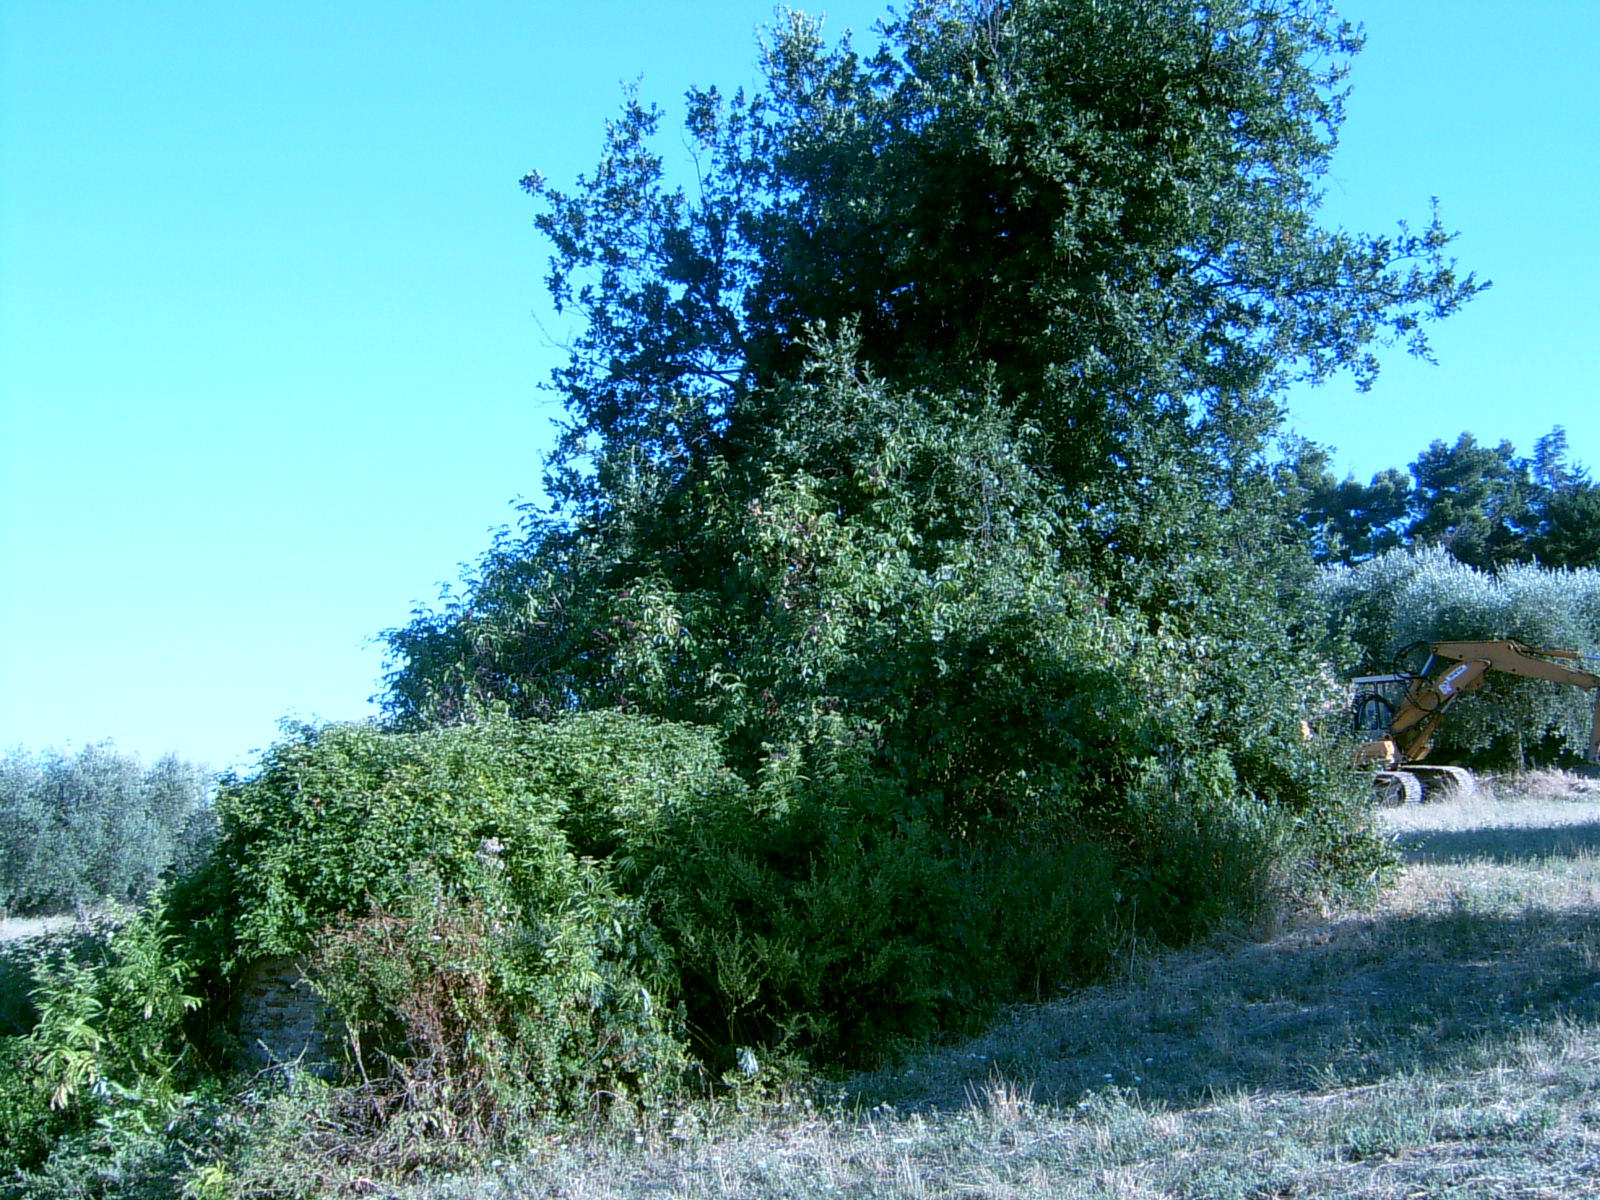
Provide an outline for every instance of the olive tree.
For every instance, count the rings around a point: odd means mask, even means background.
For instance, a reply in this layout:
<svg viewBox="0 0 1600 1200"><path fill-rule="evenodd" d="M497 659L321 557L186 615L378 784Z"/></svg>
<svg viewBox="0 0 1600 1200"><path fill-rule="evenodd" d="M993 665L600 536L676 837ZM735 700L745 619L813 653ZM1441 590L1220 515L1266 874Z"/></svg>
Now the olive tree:
<svg viewBox="0 0 1600 1200"><path fill-rule="evenodd" d="M107 742L86 745L73 755L56 749L35 753L19 747L0 755L0 907L29 911L63 911L77 905L110 899L128 903L146 896L176 859L189 859L207 834L211 777L204 767L168 754L146 768L136 755L123 753Z"/></svg>
<svg viewBox="0 0 1600 1200"><path fill-rule="evenodd" d="M1416 669L1423 663L1420 648L1433 641L1514 638L1534 647L1569 650L1600 656L1600 571L1552 569L1517 563L1492 574L1461 563L1441 546L1416 550L1395 550L1363 564L1329 568L1320 578L1320 589L1334 621L1366 653L1368 667ZM1455 705L1436 740L1441 755L1478 756L1516 766L1573 759L1587 750L1596 697L1566 685L1490 674L1481 690ZM1593 671L1600 662L1572 662L1573 667Z"/></svg>

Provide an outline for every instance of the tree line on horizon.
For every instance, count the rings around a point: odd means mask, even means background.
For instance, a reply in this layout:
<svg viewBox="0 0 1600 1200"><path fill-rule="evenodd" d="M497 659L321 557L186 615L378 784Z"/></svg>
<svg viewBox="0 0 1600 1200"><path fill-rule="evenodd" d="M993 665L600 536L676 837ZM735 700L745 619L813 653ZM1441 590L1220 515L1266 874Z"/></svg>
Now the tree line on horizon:
<svg viewBox="0 0 1600 1200"><path fill-rule="evenodd" d="M1440 547L1465 566L1492 572L1508 565L1533 563L1556 570L1600 567L1600 490L1585 467L1571 458L1566 430L1558 424L1537 440L1531 457L1520 456L1511 442L1480 443L1471 432L1462 432L1452 444L1436 438L1406 469L1388 468L1373 475L1365 485L1349 474L1341 480L1331 471L1327 451L1314 445L1304 446L1287 483L1300 497L1300 522L1309 536L1311 553L1318 563L1359 564L1392 549Z"/></svg>

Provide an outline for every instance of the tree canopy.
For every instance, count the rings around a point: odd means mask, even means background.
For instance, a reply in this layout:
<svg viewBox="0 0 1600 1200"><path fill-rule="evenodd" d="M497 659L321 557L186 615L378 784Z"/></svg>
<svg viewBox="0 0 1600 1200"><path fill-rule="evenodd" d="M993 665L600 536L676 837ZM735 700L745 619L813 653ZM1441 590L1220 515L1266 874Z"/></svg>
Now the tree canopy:
<svg viewBox="0 0 1600 1200"><path fill-rule="evenodd" d="M1314 570L1281 431L1283 384L1345 371L1369 383L1385 342L1426 354L1425 324L1456 311L1485 285L1456 272L1438 216L1386 236L1328 228L1316 219L1358 35L1326 5L1310 1L1034 0L969 4L938 0L891 17L873 54L824 42L818 22L792 14L766 35L760 92L691 91L684 125L695 177L679 187L656 146L661 113L633 95L607 129L599 167L566 189L532 173L523 182L554 249L547 284L582 327L553 382L570 415L546 477L553 505L500 536L456 595L386 636L393 657L386 716L397 729L423 729L511 717L557 722L608 709L710 731L764 815L737 859L767 882L728 893L726 937L808 941L816 898L870 886L859 864L872 860L914 892L938 876L978 909L1006 907L1014 879L990 867L1038 853L1052 882L1033 888L1040 906L1076 872L1104 882L1072 921L1112 929L1134 910L1149 936L1177 937L1261 901L1266 878L1337 886L1373 877L1362 790L1324 743L1303 740L1300 723L1330 701L1312 589ZM973 946L907 930L909 954L974 966Z"/></svg>
<svg viewBox="0 0 1600 1200"><path fill-rule="evenodd" d="M690 91L685 131L697 165L692 187L675 186L654 141L661 114L634 95L607 129L601 164L567 191L532 173L522 186L543 204L536 222L554 246L548 282L557 304L582 318L582 331L554 381L571 414L547 480L557 508L489 552L466 600L393 633L392 714L401 720L455 719L484 702L529 712L642 700L652 679L672 715L715 710L741 685L774 689L751 668L797 601L866 519L884 545L849 550L880 582L892 562L937 572L957 553L990 560L998 506L1039 567L1148 631L1231 636L1216 585L1244 574L1276 592L1289 531L1268 465L1285 380L1349 371L1365 384L1377 371L1374 347L1397 340L1426 355L1425 322L1450 314L1484 286L1455 270L1436 214L1421 229L1374 236L1319 225L1320 184L1334 150L1356 32L1323 3L1018 0L1013 3L919 3L889 20L875 54L824 42L818 21L791 13L765 38L763 92ZM815 654L788 642L778 675L804 674ZM643 663L637 630L674 651ZM598 592L611 596L617 611L577 614ZM703 596L707 610L685 620L685 594Z"/></svg>
<svg viewBox="0 0 1600 1200"><path fill-rule="evenodd" d="M1576 569L1600 566L1600 500L1585 468L1570 461L1566 431L1559 425L1537 440L1532 458L1520 457L1508 440L1489 447L1464 431L1452 445L1436 438L1404 471L1392 468L1376 474L1366 486L1349 476L1340 482L1329 468L1326 450L1305 446L1296 461L1293 486L1299 495L1300 520L1311 536L1314 555L1323 563L1359 564L1398 547L1441 547L1459 562L1482 571L1535 562L1546 567Z"/></svg>
<svg viewBox="0 0 1600 1200"><path fill-rule="evenodd" d="M1424 321L1451 313L1482 285L1453 271L1436 215L1423 229L1378 237L1322 228L1315 218L1342 111L1344 77L1360 38L1323 3L986 2L916 4L885 27L882 48L865 58L847 41L827 47L818 22L795 13L768 35L763 60L768 90L753 97L691 91L685 130L699 166L693 192L674 186L652 144L661 114L634 97L610 126L600 167L567 192L532 173L522 186L547 205L537 222L556 248L548 283L559 306L575 308L586 325L556 383L573 414L553 484L559 501L593 498L609 476L570 470L590 453L677 476L695 460L739 446L768 425L767 392L805 363L808 327L850 325L877 377L903 385L1002 394L1008 410L1043 430L1039 462L1064 489L1136 477L1149 440L1178 426L1184 447L1245 451L1278 421L1275 388L1291 376L1376 375L1375 343L1399 338L1425 354Z"/></svg>

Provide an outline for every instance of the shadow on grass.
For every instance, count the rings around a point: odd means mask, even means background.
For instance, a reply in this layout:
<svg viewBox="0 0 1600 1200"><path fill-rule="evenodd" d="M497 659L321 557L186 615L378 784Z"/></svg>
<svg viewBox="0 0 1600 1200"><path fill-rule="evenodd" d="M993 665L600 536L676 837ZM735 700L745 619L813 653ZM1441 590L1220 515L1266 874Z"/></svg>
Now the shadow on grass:
<svg viewBox="0 0 1600 1200"><path fill-rule="evenodd" d="M1153 958L1130 983L1093 988L1062 1001L1023 1010L979 1041L936 1052L857 1080L855 1094L865 1104L887 1101L897 1108L947 1111L968 1104L996 1075L1032 1088L1034 1100L1070 1107L1092 1093L1118 1088L1175 1108L1210 1102L1220 1095L1274 1091L1315 1092L1369 1084L1411 1072L1450 1067L1469 1055L1507 1046L1526 1031L1555 1020L1600 1023L1600 971L1595 967L1597 934L1594 913L1533 907L1511 913L1474 911L1470 896L1441 912L1355 918L1297 932L1272 942Z"/></svg>
<svg viewBox="0 0 1600 1200"><path fill-rule="evenodd" d="M28 995L33 987L30 945L14 943L0 943L0 1035L5 1037L26 1035L32 1027L36 1015Z"/></svg>
<svg viewBox="0 0 1600 1200"><path fill-rule="evenodd" d="M1574 857L1600 853L1600 821L1562 826L1531 828L1495 828L1464 830L1404 832L1396 837L1396 843L1407 863L1463 863L1471 861L1505 863L1552 857Z"/></svg>

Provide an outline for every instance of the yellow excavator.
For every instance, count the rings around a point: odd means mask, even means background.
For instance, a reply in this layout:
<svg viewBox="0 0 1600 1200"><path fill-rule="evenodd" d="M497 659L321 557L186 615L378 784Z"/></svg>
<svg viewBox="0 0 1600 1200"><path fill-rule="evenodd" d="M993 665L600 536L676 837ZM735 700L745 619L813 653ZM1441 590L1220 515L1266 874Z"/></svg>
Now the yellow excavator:
<svg viewBox="0 0 1600 1200"><path fill-rule="evenodd" d="M1377 767L1373 782L1380 802L1413 803L1421 801L1426 788L1472 789L1473 777L1465 768L1423 763L1432 748L1432 738L1451 706L1461 696L1478 688L1490 672L1551 681L1596 692L1596 709L1588 750L1589 762L1600 762L1600 675L1562 664L1590 657L1571 650L1537 649L1513 640L1431 642L1427 661L1419 672L1361 676L1352 680L1357 763Z"/></svg>

